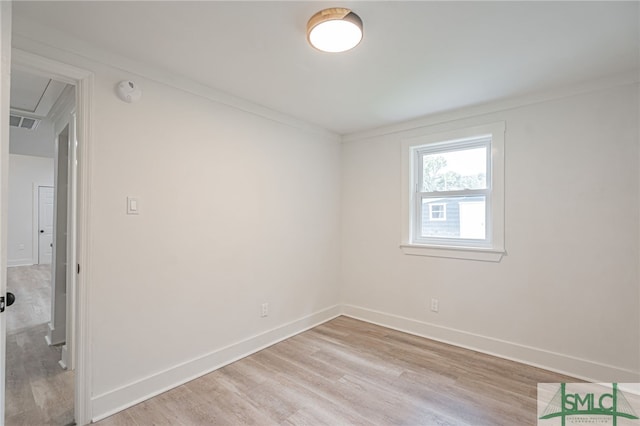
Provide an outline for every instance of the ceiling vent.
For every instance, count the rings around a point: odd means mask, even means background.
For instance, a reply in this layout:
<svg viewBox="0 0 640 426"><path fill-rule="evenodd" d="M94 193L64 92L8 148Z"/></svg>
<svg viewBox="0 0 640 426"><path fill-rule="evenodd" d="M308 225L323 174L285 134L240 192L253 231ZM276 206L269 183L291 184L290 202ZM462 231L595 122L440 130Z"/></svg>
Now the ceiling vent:
<svg viewBox="0 0 640 426"><path fill-rule="evenodd" d="M27 117L11 114L10 117L10 126L15 127L23 128L29 130L35 130L40 122L40 120L38 119Z"/></svg>

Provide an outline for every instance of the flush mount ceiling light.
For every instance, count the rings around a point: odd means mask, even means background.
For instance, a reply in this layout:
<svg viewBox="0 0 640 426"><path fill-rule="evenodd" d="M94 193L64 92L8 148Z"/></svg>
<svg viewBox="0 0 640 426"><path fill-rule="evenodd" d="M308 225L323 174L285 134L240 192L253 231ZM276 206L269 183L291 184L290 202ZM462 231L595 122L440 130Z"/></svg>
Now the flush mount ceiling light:
<svg viewBox="0 0 640 426"><path fill-rule="evenodd" d="M363 23L359 16L354 13L349 9L343 8L329 8L320 11L311 17L307 24L307 40L313 47L321 51L334 53L343 52L351 49L358 45L362 39L363 35Z"/></svg>

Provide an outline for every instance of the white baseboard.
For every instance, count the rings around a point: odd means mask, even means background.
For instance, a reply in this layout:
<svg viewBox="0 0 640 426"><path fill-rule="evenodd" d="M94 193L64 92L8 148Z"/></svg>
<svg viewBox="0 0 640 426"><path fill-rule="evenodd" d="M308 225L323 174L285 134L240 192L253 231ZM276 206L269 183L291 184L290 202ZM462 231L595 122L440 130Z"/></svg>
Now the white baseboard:
<svg viewBox="0 0 640 426"><path fill-rule="evenodd" d="M92 421L95 422L107 417L166 391L195 379L288 338L335 318L340 315L341 309L338 304L251 337L172 367L108 392L92 397L91 401L92 409Z"/></svg>
<svg viewBox="0 0 640 426"><path fill-rule="evenodd" d="M45 338L49 346L57 346L65 343L65 339L64 332L54 328L50 321L48 324L48 332Z"/></svg>
<svg viewBox="0 0 640 426"><path fill-rule="evenodd" d="M339 316L343 315L396 330L450 344L552 371L588 381L606 383L615 382L640 383L640 373L625 369L554 352L454 329L382 312L351 305L336 305L304 317L185 362L108 392L92 397L92 421L98 421L150 398L209 373L279 342Z"/></svg>
<svg viewBox="0 0 640 426"><path fill-rule="evenodd" d="M603 383L620 382L635 383L640 382L640 372L630 370L554 352L493 338L386 313L351 305L342 305L342 311L343 315L396 330L423 337L460 347L541 368L592 382L599 382Z"/></svg>

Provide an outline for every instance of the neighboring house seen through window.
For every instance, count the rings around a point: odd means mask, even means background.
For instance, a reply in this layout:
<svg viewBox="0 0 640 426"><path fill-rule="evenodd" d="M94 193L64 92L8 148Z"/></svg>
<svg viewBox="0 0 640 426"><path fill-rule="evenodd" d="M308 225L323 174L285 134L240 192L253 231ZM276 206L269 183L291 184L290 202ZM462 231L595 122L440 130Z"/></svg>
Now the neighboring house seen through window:
<svg viewBox="0 0 640 426"><path fill-rule="evenodd" d="M407 253L452 257L470 258L477 260L499 260L504 250L503 226L504 202L504 122L493 125L485 126L418 138L405 143L408 159L403 169L410 190L406 202L408 229L404 236L403 249L428 249L428 251ZM432 250L445 249L445 253Z"/></svg>

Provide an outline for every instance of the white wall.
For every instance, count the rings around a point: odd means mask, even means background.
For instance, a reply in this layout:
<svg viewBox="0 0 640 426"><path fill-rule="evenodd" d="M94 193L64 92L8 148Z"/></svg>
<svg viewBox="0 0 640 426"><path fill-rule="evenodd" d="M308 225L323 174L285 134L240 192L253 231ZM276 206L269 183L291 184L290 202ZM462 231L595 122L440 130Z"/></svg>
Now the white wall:
<svg viewBox="0 0 640 426"><path fill-rule="evenodd" d="M136 81L144 90L143 100L134 104L123 103L112 93L116 82L130 77L114 70L100 69L96 76L93 158L91 165L91 257L93 372L93 394L106 399L119 388L157 375L241 341L335 306L338 302L340 148L338 142L315 136L137 77ZM139 197L140 216L126 216L126 196ZM268 318L260 318L260 305L268 301L271 310Z"/></svg>
<svg viewBox="0 0 640 426"><path fill-rule="evenodd" d="M343 146L343 276L343 296L345 313L405 330L592 379L637 382L640 378L640 323L638 213L638 86L630 85L580 95L360 140L355 137ZM408 137L506 120L506 256L498 263L403 255L399 247L401 235L401 140ZM431 297L440 299L440 313L429 311Z"/></svg>
<svg viewBox="0 0 640 426"><path fill-rule="evenodd" d="M30 130L14 127L10 127L10 154L16 154L53 158L54 156L54 127L52 122L47 119L43 119L35 130Z"/></svg>
<svg viewBox="0 0 640 426"><path fill-rule="evenodd" d="M52 158L48 158L11 154L9 154L9 187L8 210L8 233L7 237L8 255L8 266L28 265L37 263L38 253L37 245L34 246L34 221L38 216L34 216L34 185L43 185L54 186L54 166Z"/></svg>

